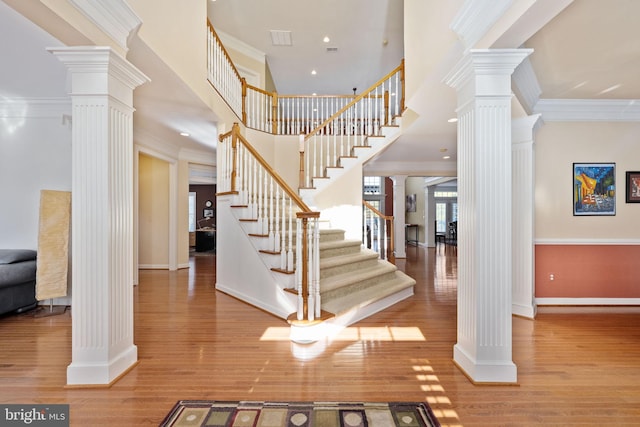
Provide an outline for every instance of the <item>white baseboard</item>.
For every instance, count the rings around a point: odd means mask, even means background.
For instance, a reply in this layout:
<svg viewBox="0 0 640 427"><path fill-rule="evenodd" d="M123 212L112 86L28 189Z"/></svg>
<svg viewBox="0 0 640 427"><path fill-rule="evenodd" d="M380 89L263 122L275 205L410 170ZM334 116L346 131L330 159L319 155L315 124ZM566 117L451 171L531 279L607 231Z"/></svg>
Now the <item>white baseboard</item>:
<svg viewBox="0 0 640 427"><path fill-rule="evenodd" d="M536 298L536 305L541 306L553 305L556 306L601 306L640 305L640 298Z"/></svg>
<svg viewBox="0 0 640 427"><path fill-rule="evenodd" d="M167 264L139 264L138 268L141 270L167 270L169 269L169 265Z"/></svg>

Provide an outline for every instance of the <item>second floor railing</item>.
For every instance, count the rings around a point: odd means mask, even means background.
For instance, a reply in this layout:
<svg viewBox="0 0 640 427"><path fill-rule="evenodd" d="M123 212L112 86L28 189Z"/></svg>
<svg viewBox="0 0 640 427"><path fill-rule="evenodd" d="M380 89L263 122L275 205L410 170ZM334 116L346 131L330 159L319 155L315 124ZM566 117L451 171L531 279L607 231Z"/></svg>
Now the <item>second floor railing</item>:
<svg viewBox="0 0 640 427"><path fill-rule="evenodd" d="M245 84L245 80L241 77L227 52L216 33L212 25L208 22L207 57L208 79L211 84L237 116L244 121L243 114L243 88Z"/></svg>
<svg viewBox="0 0 640 427"><path fill-rule="evenodd" d="M390 123L394 117L401 114L404 108L404 63L400 65L401 72L397 73L393 81L389 80L384 89L381 87L365 96L347 95L281 95L276 92L270 92L249 84L242 78L211 24L208 22L208 80L245 126L272 134L287 135L311 134L315 132L322 134L365 134L380 125ZM333 116L344 110L349 111L336 120L332 120Z"/></svg>
<svg viewBox="0 0 640 427"><path fill-rule="evenodd" d="M296 291L298 298L296 320L312 320L321 317L319 254L319 212L312 211L270 166L241 134L237 122L229 132L219 136L218 195L235 194L237 205L246 209L248 220L256 223L252 236L264 238L267 242L262 252L280 255L280 266L273 269L285 273L295 273L296 281Z"/></svg>

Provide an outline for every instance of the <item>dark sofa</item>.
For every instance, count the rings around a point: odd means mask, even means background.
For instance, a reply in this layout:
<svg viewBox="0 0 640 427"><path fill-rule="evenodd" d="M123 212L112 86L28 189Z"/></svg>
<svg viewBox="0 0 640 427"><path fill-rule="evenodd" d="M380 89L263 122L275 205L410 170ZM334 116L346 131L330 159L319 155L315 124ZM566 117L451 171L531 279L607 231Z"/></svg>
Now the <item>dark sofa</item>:
<svg viewBox="0 0 640 427"><path fill-rule="evenodd" d="M35 297L36 273L36 259L37 253L35 250L17 249L0 249L0 315L12 312L21 312L37 307L37 301Z"/></svg>

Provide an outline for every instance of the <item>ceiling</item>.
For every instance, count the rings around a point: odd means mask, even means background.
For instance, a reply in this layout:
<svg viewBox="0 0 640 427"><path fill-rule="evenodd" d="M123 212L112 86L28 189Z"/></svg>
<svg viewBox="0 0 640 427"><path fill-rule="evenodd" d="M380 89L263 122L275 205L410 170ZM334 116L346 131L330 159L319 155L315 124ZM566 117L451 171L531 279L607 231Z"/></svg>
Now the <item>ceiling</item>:
<svg viewBox="0 0 640 427"><path fill-rule="evenodd" d="M209 0L209 17L215 27L264 53L277 90L281 94L351 94L354 87L360 92L398 65L401 58L416 59L408 57L409 46L433 62L428 73L421 80L415 97L409 100L408 126L399 140L369 165L383 170L391 164L427 165L426 169L455 173L456 157L456 125L445 120L455 115L456 101L454 91L442 83L443 73L464 49L452 49L448 54L432 55L443 41L457 38L449 26L462 0L431 1L415 0L325 0L321 2L300 0ZM530 59L544 99L640 99L640 24L640 0L563 0L570 5L523 44L535 50ZM178 147L211 150L215 140L215 115L159 59L134 37L128 58L152 80L136 90L134 124L139 133L138 137ZM57 97L66 94L65 69L43 48L62 44L0 2L0 36L5 40L20 40L21 44L1 43L0 51L4 63L13 67L0 67L0 101L16 97ZM429 40L415 39L403 40L403 6L410 3L422 7ZM273 46L270 30L290 31L292 46ZM517 24L524 27L532 17L525 13ZM192 136L182 138L177 132L187 128ZM450 155L452 159L442 160L444 154ZM322 42L327 35L331 42ZM411 173L412 168L400 168ZM338 48L328 53L327 48Z"/></svg>
<svg viewBox="0 0 640 427"><path fill-rule="evenodd" d="M352 94L353 87L361 92L399 65L403 55L403 2L396 0L334 0L312 1L286 0L218 0L209 2L209 19L216 30L224 32L264 53L278 93L284 95L316 93L322 95ZM271 36L272 31L289 33L291 45L274 45ZM326 37L330 38L328 42L322 41Z"/></svg>

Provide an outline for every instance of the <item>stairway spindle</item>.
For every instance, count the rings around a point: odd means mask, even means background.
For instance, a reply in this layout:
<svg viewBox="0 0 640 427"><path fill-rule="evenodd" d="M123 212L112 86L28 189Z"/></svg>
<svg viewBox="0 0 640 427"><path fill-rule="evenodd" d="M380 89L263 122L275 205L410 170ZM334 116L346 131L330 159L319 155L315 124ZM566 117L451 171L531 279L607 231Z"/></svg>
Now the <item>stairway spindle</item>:
<svg viewBox="0 0 640 427"><path fill-rule="evenodd" d="M288 242L287 262L286 271L292 271L294 267L293 239L293 222L295 217L293 213L292 199L289 197L288 222L289 223Z"/></svg>
<svg viewBox="0 0 640 427"><path fill-rule="evenodd" d="M299 255L297 256L295 274L296 278L297 290L298 301L297 308L297 320L304 320L304 302L302 284L303 280L302 265L302 256ZM302 220L297 218L296 223L296 250L299 254L302 246Z"/></svg>
<svg viewBox="0 0 640 427"><path fill-rule="evenodd" d="M269 176L269 200L268 223L268 250L274 251L275 247L274 223L274 219L275 214L274 209L274 197L275 199L274 190L274 186L273 177Z"/></svg>
<svg viewBox="0 0 640 427"><path fill-rule="evenodd" d="M314 218L313 225L313 251L314 255L313 272L313 289L315 293L315 314L316 318L321 318L321 307L320 284L320 249L319 222L317 218Z"/></svg>
<svg viewBox="0 0 640 427"><path fill-rule="evenodd" d="M306 275L307 279L307 320L313 321L315 317L315 294L313 286L314 280L314 262L315 260L313 248L313 234L310 229L310 223L305 217L303 224L304 232L306 232L303 238L306 238L307 243L305 252L307 267Z"/></svg>

